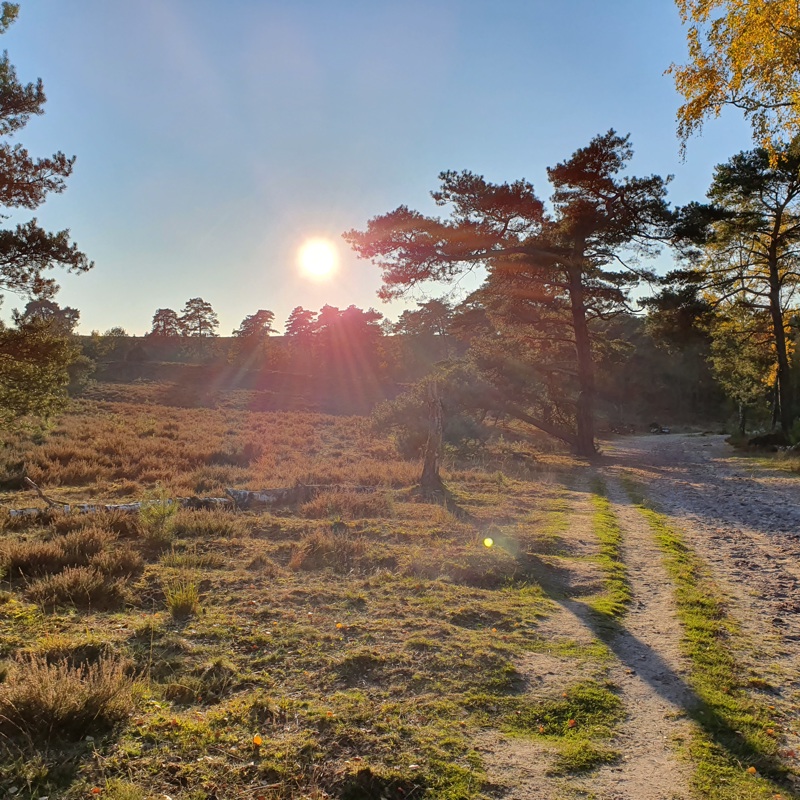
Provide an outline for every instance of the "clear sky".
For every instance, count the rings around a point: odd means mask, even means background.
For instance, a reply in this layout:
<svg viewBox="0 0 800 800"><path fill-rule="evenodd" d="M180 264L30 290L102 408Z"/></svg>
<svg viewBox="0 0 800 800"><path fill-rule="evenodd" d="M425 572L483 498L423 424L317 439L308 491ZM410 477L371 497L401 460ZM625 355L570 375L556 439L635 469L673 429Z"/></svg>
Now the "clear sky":
<svg viewBox="0 0 800 800"><path fill-rule="evenodd" d="M690 141L685 162L680 163L674 118L679 99L664 69L685 57L685 36L673 0L281 0L68 0L21 0L20 18L0 40L23 82L42 77L48 99L43 116L33 119L17 138L37 156L60 150L78 158L66 192L52 197L36 213L47 229L70 228L75 241L97 265L89 274L62 277L58 302L81 310L80 332L119 326L136 335L148 331L156 307L180 309L188 298L200 296L215 306L223 336L261 307L274 311L280 328L292 307L373 306L394 319L403 305L382 305L375 295L380 282L379 269L350 255L339 234L403 203L429 213L439 171L469 169L497 182L527 177L546 198L545 170L610 127L633 136L632 174L674 174L670 197L677 204L704 197L714 165L751 146L749 129L734 111L708 124L703 136ZM334 239L342 257L337 275L325 281L312 281L297 269L297 248L314 236ZM3 313L25 303L8 294Z"/></svg>

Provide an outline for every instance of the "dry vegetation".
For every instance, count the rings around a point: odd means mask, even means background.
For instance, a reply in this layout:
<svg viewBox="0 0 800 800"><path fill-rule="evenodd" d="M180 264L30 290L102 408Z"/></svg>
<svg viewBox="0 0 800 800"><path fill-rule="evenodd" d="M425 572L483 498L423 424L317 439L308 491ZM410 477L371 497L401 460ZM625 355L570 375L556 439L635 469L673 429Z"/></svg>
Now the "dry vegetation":
<svg viewBox="0 0 800 800"><path fill-rule="evenodd" d="M227 798L462 799L503 796L480 751L481 731L534 740L549 780L564 781L615 762L614 733L629 710L608 675L612 657L605 643L628 598L613 512L599 487L579 491L594 500L595 527L571 529L565 486L576 477L575 464L555 453L519 459L527 444L509 440L462 463L450 458L445 476L451 493L448 503L423 502L412 488L420 465L399 458L392 442L371 429L368 420L234 408L181 408L150 403L143 387L137 400L84 400L46 432L9 441L2 452L5 506L33 506L37 498L16 488L22 469L57 500L152 500L149 513L70 515L55 511L36 520L0 516L0 797L208 800ZM160 503L166 495L220 494L226 486L257 488L292 485L298 481L332 486L307 503L271 512L177 511ZM590 624L579 636L563 627L564 601L583 603ZM333 488L341 483L373 486L367 493Z"/></svg>
<svg viewBox="0 0 800 800"><path fill-rule="evenodd" d="M84 400L46 432L9 441L2 453L7 507L35 505L35 498L12 488L23 471L59 501L156 499L155 511L138 517L114 512L74 517L56 512L37 522L5 517L0 549L4 589L0 602L0 654L5 660L0 687L0 791L23 797L85 797L95 790L117 798L310 797L478 797L485 776L467 733L476 723L506 713L495 703L512 697L524 711L523 683L514 663L519 653L544 646L535 629L551 603L537 584L538 550L544 552L552 541L541 533L558 487L554 468L537 461L505 473L503 456L482 455L486 465L450 470L457 515L443 505L419 502L411 491L420 466L397 457L393 443L375 434L365 419L227 408L180 408L136 401ZM280 513L160 512L157 499L165 495L220 494L227 485L247 489L298 483L376 486L372 493L333 490ZM486 531L514 542L514 547L484 547Z"/></svg>

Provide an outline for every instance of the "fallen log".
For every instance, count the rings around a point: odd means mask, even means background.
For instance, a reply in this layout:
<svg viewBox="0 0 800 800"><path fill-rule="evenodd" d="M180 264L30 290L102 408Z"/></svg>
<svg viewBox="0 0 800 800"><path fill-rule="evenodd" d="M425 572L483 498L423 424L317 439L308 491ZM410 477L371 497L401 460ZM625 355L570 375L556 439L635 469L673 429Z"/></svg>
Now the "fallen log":
<svg viewBox="0 0 800 800"><path fill-rule="evenodd" d="M159 501L146 501L122 504L93 504L89 503L71 504L59 504L51 501L47 508L35 508L5 509L9 517L45 517L54 511L66 514L83 514L107 512L138 513L141 509ZM189 497L166 500L167 505L174 503L178 504L181 508L210 510L218 508L232 509L234 504L230 498L224 497Z"/></svg>
<svg viewBox="0 0 800 800"><path fill-rule="evenodd" d="M167 504L177 503L181 508L197 510L224 509L246 509L260 507L276 507L294 505L309 501L321 493L351 492L358 493L369 493L377 491L380 487L372 486L337 484L298 484L291 487L271 488L256 490L241 490L230 488L225 489L226 497L188 497L165 500ZM68 514L81 514L107 512L137 513L143 508L161 501L143 501L119 504L104 504L86 503L70 504L60 503L46 496L34 482L25 477L25 484L37 492L47 505L45 509L37 508L5 509L9 517L44 517L53 512Z"/></svg>
<svg viewBox="0 0 800 800"><path fill-rule="evenodd" d="M377 491L379 487L341 484L325 485L298 484L292 487L271 488L258 490L239 490L231 488L225 488L226 495L231 498L237 507L243 509L267 506L274 507L293 505L310 501L319 494L327 492L333 493L340 492L368 493Z"/></svg>

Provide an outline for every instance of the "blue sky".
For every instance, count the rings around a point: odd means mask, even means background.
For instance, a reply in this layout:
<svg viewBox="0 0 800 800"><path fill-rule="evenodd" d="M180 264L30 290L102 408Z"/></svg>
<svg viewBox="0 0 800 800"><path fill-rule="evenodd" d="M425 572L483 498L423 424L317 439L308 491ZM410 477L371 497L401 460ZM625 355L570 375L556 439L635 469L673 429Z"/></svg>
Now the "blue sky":
<svg viewBox="0 0 800 800"><path fill-rule="evenodd" d="M632 174L674 174L670 197L676 204L703 198L715 164L750 146L749 129L735 113L726 113L690 142L685 161L680 162L674 117L679 101L665 68L685 57L684 33L672 0L424 0L282 0L136 0L21 0L20 18L0 40L23 81L42 77L48 98L45 112L16 137L36 155L60 150L78 158L66 193L51 197L35 214L50 229L70 228L74 239L97 265L88 275L62 277L58 302L81 310L81 332L121 325L131 333L145 333L157 307L179 308L198 295L213 304L225 335L259 307L273 310L281 326L293 306L373 306L394 319L403 305L382 305L375 295L380 282L379 269L350 255L339 234L403 203L428 212L439 171L469 169L497 182L527 177L546 198L545 169L609 128L631 134L635 152ZM342 261L336 278L314 283L297 271L296 251L305 240L318 235L337 240ZM7 294L4 313L25 303Z"/></svg>

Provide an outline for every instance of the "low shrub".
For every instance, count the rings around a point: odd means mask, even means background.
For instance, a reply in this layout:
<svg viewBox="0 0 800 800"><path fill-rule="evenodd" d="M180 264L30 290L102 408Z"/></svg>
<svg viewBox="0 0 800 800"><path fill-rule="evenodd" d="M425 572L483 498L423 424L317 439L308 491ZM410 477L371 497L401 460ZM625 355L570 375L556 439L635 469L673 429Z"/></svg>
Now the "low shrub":
<svg viewBox="0 0 800 800"><path fill-rule="evenodd" d="M62 569L64 565L63 552L56 542L48 541L20 541L7 542L0 557L9 577L35 577L55 573Z"/></svg>
<svg viewBox="0 0 800 800"><path fill-rule="evenodd" d="M194 510L184 509L177 514L174 529L176 536L195 537L208 539L219 538L233 539L247 535L248 528L245 522L228 511L216 509L212 510Z"/></svg>
<svg viewBox="0 0 800 800"><path fill-rule="evenodd" d="M131 577L140 573L143 568L143 559L136 551L129 547L122 547L114 550L105 550L99 553L91 560L90 565L103 574L110 577Z"/></svg>
<svg viewBox="0 0 800 800"><path fill-rule="evenodd" d="M177 550L173 547L170 552L162 556L161 561L162 566L178 569L201 569L220 568L224 563L222 557L215 553L198 553L193 546L185 550Z"/></svg>
<svg viewBox="0 0 800 800"><path fill-rule="evenodd" d="M46 541L17 541L6 544L1 557L10 577L36 577L57 573L68 567L89 566L117 539L114 534L98 528L83 528L70 532L64 536Z"/></svg>
<svg viewBox="0 0 800 800"><path fill-rule="evenodd" d="M7 679L0 686L0 731L9 736L22 736L37 741L45 741L55 738L75 740L85 737L89 732L102 731L127 718L133 709L133 683L127 672L127 662L109 656L90 665L73 666L65 659L53 665L41 656L18 657L11 665Z"/></svg>
<svg viewBox="0 0 800 800"><path fill-rule="evenodd" d="M386 492L370 492L337 491L321 493L311 500L300 507L300 514L306 518L319 519L334 517L340 517L348 519L373 518L384 518L392 516L392 507L391 500Z"/></svg>
<svg viewBox="0 0 800 800"><path fill-rule="evenodd" d="M200 701L207 704L218 702L229 693L236 684L238 679L236 668L230 661L220 657L194 668L191 672L168 684L164 690L165 698L174 702L182 704L192 704Z"/></svg>
<svg viewBox="0 0 800 800"><path fill-rule="evenodd" d="M295 570L302 570L331 569L338 573L347 573L353 571L362 563L365 551L365 543L361 538L354 539L350 535L325 531L318 531L304 537L297 545L289 563L289 568Z"/></svg>
<svg viewBox="0 0 800 800"><path fill-rule="evenodd" d="M53 533L61 535L92 527L108 531L124 538L139 538L141 534L141 528L138 515L134 513L118 510L92 512L91 514L61 513L54 514L50 522L50 528Z"/></svg>
<svg viewBox="0 0 800 800"><path fill-rule="evenodd" d="M115 536L104 530L92 527L78 530L68 534L57 543L63 554L64 560L64 566L87 566L95 556L102 551L115 540Z"/></svg>
<svg viewBox="0 0 800 800"><path fill-rule="evenodd" d="M147 543L152 546L159 547L168 545L172 541L175 524L175 518L179 509L178 505L170 499L165 490L159 487L156 491L154 496L143 501L139 511L139 520Z"/></svg>
<svg viewBox="0 0 800 800"><path fill-rule="evenodd" d="M46 576L35 581L28 586L26 594L29 599L47 608L69 605L73 605L79 608L102 610L117 608L124 604L126 597L124 584L121 580L109 577L93 567L70 567L57 574Z"/></svg>

